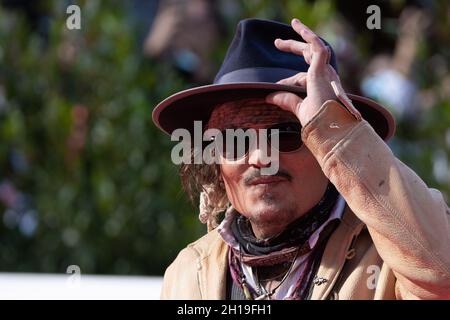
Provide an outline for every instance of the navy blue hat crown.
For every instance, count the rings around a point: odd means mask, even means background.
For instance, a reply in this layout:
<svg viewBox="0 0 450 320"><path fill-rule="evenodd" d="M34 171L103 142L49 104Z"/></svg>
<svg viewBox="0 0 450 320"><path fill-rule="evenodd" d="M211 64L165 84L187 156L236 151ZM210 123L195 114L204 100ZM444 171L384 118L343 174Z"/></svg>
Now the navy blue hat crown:
<svg viewBox="0 0 450 320"><path fill-rule="evenodd" d="M273 21L254 19L247 19L239 22L235 35L224 59L223 63L214 80L214 84L220 84L238 82L270 82L274 83L280 80L294 75L300 72L307 72L309 66L305 61L303 57L290 53L283 52L277 49L274 44L275 39L290 39L305 42L303 38L289 25ZM322 39L331 51L330 65L337 71L337 65L334 52L331 47L326 41Z"/></svg>
<svg viewBox="0 0 450 320"><path fill-rule="evenodd" d="M274 44L275 39L291 39L305 42L301 36L289 25L269 20L253 19L245 19L238 24L236 32L213 84L187 89L172 95L159 103L153 111L152 117L155 123L160 129L169 134L178 128L183 128L193 132L193 125L195 121L207 122L214 107L230 101L234 101L252 98L265 98L268 94L278 91L286 91L294 93L303 98L307 95L304 87L279 84L278 81L292 76L300 72L307 72L309 67L302 56L278 50ZM384 140L390 139L395 130L395 122L391 114L384 108L376 102L364 97L348 93L347 95L363 116ZM331 53L329 64L337 71L336 57L330 45L322 39Z"/></svg>

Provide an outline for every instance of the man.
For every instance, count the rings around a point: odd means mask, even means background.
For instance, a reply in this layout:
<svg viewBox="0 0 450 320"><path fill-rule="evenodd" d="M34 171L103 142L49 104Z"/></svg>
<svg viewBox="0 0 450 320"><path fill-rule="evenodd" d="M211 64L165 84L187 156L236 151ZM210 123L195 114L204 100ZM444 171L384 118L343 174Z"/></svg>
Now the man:
<svg viewBox="0 0 450 320"><path fill-rule="evenodd" d="M214 150L219 152L220 164L184 164L181 168L182 181L188 191L202 190L200 219L209 225L209 233L186 247L166 271L161 297L166 299L450 299L450 211L439 191L428 188L418 176L394 156L383 140L388 140L394 133L394 119L385 109L373 101L356 95L346 95L340 85L334 53L330 46L297 19L292 20L291 26L271 21L248 19L241 22L214 84L184 91L170 97L158 105L152 115L158 127L169 134L179 127L194 132L194 120L204 121L203 132L213 129L227 135L227 129L267 130L267 135L245 144L241 154L229 153L227 142ZM265 142L276 144L278 152L271 159L278 163L277 174L265 175L261 171L269 165L261 147Z"/></svg>

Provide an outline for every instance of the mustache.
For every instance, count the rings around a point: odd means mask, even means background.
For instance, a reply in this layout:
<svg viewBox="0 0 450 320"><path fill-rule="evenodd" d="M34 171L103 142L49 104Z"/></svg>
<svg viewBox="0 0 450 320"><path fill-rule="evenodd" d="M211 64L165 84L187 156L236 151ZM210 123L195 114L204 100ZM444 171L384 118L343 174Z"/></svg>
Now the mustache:
<svg viewBox="0 0 450 320"><path fill-rule="evenodd" d="M252 181L266 175L262 175L260 170L255 169L255 170L252 171L246 174L244 178L244 184L247 185L251 185ZM271 176L277 176L285 178L289 181L293 180L292 179L292 176L286 171L282 169L279 169L277 173Z"/></svg>

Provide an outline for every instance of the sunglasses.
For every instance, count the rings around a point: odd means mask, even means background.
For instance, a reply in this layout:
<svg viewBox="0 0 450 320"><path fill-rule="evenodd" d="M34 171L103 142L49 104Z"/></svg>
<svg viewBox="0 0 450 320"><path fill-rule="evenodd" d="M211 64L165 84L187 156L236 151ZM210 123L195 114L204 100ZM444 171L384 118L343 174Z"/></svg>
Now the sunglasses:
<svg viewBox="0 0 450 320"><path fill-rule="evenodd" d="M294 152L300 149L303 144L301 137L301 123L289 122L287 123L280 123L266 129L267 131L265 135L259 135L260 139L265 136L267 140L267 147L272 146L273 148L281 153L287 153ZM236 134L236 130L242 130L241 133L246 132L251 129L236 129L232 130L227 130L221 131L222 138L218 144L218 149L221 154L221 156L229 160L237 160L243 158L249 153L250 149L256 140L256 135L255 133L252 139L248 134L240 135ZM218 143L217 135L216 137L212 137L208 144L212 142ZM278 148L276 146L275 139L278 139Z"/></svg>

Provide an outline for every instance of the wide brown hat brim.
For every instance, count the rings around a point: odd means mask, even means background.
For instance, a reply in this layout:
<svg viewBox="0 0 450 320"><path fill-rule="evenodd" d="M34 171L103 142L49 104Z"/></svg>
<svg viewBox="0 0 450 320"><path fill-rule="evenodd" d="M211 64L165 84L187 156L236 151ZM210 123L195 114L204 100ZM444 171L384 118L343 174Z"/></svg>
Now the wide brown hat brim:
<svg viewBox="0 0 450 320"><path fill-rule="evenodd" d="M152 116L154 122L161 130L170 135L176 129L183 128L193 132L194 125L194 121L202 121L202 125L205 126L215 106L232 101L250 98L265 98L268 94L278 91L286 91L294 93L303 98L307 95L303 88L296 86L283 85L275 83L258 82L254 83L239 83L215 84L188 89L177 93L167 98L157 105L153 111ZM367 120L381 138L386 141L393 136L395 129L395 121L390 112L376 102L368 98L352 94L347 94L364 119Z"/></svg>

